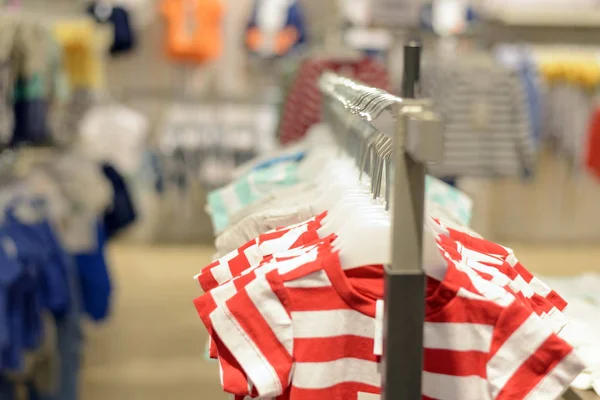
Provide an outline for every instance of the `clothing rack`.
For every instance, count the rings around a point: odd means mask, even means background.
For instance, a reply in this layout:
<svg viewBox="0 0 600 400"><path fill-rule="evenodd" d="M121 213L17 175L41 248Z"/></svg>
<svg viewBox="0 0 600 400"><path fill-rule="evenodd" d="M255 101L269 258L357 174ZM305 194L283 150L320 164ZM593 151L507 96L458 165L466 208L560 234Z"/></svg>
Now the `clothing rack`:
<svg viewBox="0 0 600 400"><path fill-rule="evenodd" d="M421 45L417 42L411 42L404 46L404 73L402 98L391 95L387 92L362 85L351 80L329 72L324 74L319 81L319 87L326 98L339 103L352 114L359 116L373 128L390 137L394 143L395 155L393 177L393 213L392 264L385 267L385 306L383 322L382 399L421 400L423 331L425 312L425 275L423 267L423 230L426 162L440 160L443 147L443 127L441 116L433 110L431 101L417 98L419 85Z"/></svg>

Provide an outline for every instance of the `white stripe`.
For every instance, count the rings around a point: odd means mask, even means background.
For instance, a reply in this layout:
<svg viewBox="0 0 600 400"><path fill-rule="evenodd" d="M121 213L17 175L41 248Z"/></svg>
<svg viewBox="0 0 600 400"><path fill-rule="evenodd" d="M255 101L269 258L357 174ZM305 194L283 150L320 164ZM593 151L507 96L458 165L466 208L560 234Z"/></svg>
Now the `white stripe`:
<svg viewBox="0 0 600 400"><path fill-rule="evenodd" d="M294 335L298 338L328 338L346 335L350 335L370 338L374 337L375 322L374 318L369 317L355 310L327 310L323 311L304 311L292 312L292 318L294 326Z"/></svg>
<svg viewBox="0 0 600 400"><path fill-rule="evenodd" d="M310 245L308 246L304 246L275 253L273 257L292 257L299 256L305 254L314 249L318 246L316 245Z"/></svg>
<svg viewBox="0 0 600 400"><path fill-rule="evenodd" d="M424 329L424 347L426 348L459 351L478 351L485 352L489 351L490 346L492 339L494 327L489 325L470 323L437 323L425 322Z"/></svg>
<svg viewBox="0 0 600 400"><path fill-rule="evenodd" d="M466 264L474 270L483 273L493 276L491 282L498 286L506 286L512 283L511 279L496 268L491 266L485 265L473 260L469 260Z"/></svg>
<svg viewBox="0 0 600 400"><path fill-rule="evenodd" d="M380 388L381 382L381 378L379 370L380 363L353 358L344 358L333 361L314 363L296 363L294 373L293 386L302 389L323 389L331 387L344 382L353 382L365 384Z"/></svg>
<svg viewBox="0 0 600 400"><path fill-rule="evenodd" d="M293 345L293 332L291 328L292 322L288 313L281 301L272 290L270 285L264 276L255 278L255 280L246 286L246 291L249 297L269 326L279 341L286 349L290 355L292 355Z"/></svg>
<svg viewBox="0 0 600 400"><path fill-rule="evenodd" d="M219 261L219 264L211 269L210 271L217 282L220 285L227 282L233 278L228 264L221 261Z"/></svg>
<svg viewBox="0 0 600 400"><path fill-rule="evenodd" d="M300 256L298 256L292 259L279 262L278 270L282 274L288 273L297 268L314 261L317 259L318 253L317 249L314 250Z"/></svg>
<svg viewBox="0 0 600 400"><path fill-rule="evenodd" d="M542 400L559 398L578 374L582 372L583 366L573 350L570 354L569 354L546 375L538 385L527 395L526 400Z"/></svg>
<svg viewBox="0 0 600 400"><path fill-rule="evenodd" d="M532 314L504 343L488 363L488 378L490 382L494 399L514 374L550 336L552 332L540 319L537 315Z"/></svg>
<svg viewBox="0 0 600 400"><path fill-rule="evenodd" d="M231 314L226 305L211 312L210 317L214 329L219 337L235 357L247 374L249 379L255 386L260 395L264 396L281 394L283 390L276 371L270 364L267 359L257 346L247 335L243 329Z"/></svg>
<svg viewBox="0 0 600 400"><path fill-rule="evenodd" d="M294 288L308 288L327 287L332 285L325 271L321 270L313 273L302 278L283 283L285 287Z"/></svg>
<svg viewBox="0 0 600 400"><path fill-rule="evenodd" d="M233 214L243 208L243 207L239 199L235 190L235 186L231 185L224 188L220 191L227 215L229 216Z"/></svg>
<svg viewBox="0 0 600 400"><path fill-rule="evenodd" d="M494 257L490 255L467 249L463 247L461 251L462 255L466 257L471 261L475 261L481 263L486 262L489 264L498 265L502 265L503 261L498 258Z"/></svg>
<svg viewBox="0 0 600 400"><path fill-rule="evenodd" d="M258 244L254 244L244 250L244 254L248 261L251 267L259 265L263 258L263 255L259 248Z"/></svg>
<svg viewBox="0 0 600 400"><path fill-rule="evenodd" d="M316 217L312 217L304 221L294 224L289 225L285 228L287 229L291 229L299 227L306 225L310 222L312 222L316 221ZM275 229L271 231L276 231L276 229Z"/></svg>
<svg viewBox="0 0 600 400"><path fill-rule="evenodd" d="M212 297L216 304L220 306L233 297L237 293L237 289L233 282L230 281L210 291Z"/></svg>
<svg viewBox="0 0 600 400"><path fill-rule="evenodd" d="M513 253L512 255L512 253L508 255L505 260L510 266L514 268L517 265L518 261L518 260Z"/></svg>
<svg viewBox="0 0 600 400"><path fill-rule="evenodd" d="M260 249L263 255L271 255L281 251L289 249L298 239L303 233L307 231L307 226L303 226L298 228L293 229L287 232L279 238L271 240L266 241L260 244Z"/></svg>
<svg viewBox="0 0 600 400"><path fill-rule="evenodd" d="M424 371L422 376L423 386L423 395L434 399L455 400L483 400L489 397L489 389L486 379L476 376L466 376L466 377L446 375L431 373Z"/></svg>
<svg viewBox="0 0 600 400"><path fill-rule="evenodd" d="M551 288L543 282L536 277L534 275L533 279L529 283L533 290L538 294L545 297L548 296L551 291Z"/></svg>
<svg viewBox="0 0 600 400"><path fill-rule="evenodd" d="M223 261L224 262L228 262L239 255L239 251L236 249L219 258L219 260Z"/></svg>
<svg viewBox="0 0 600 400"><path fill-rule="evenodd" d="M516 298L513 296L504 289L484 279L471 269L468 267L471 271L466 271L464 267L460 269L467 272L471 281L477 290L481 295L471 292L463 288L459 288L457 295L461 297L482 301L491 301L503 307L510 305Z"/></svg>
<svg viewBox="0 0 600 400"><path fill-rule="evenodd" d="M224 256L219 258L220 261L228 262L239 254L237 249L233 251L232 251ZM194 279L197 280L202 274L202 270L201 272L194 276ZM213 262L216 261L215 259Z"/></svg>
<svg viewBox="0 0 600 400"><path fill-rule="evenodd" d="M510 286L512 289L522 293L525 297L530 298L533 296L534 292L532 288L529 285L523 278L523 277L519 275L511 282Z"/></svg>

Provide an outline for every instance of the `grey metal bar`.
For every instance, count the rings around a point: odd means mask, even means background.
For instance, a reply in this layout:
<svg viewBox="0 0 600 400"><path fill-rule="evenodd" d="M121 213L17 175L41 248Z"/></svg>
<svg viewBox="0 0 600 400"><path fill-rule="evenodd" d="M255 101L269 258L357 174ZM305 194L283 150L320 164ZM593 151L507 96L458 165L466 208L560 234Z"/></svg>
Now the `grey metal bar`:
<svg viewBox="0 0 600 400"><path fill-rule="evenodd" d="M396 157L394 177L393 240L392 266L386 266L385 275L384 352L382 362L383 379L382 392L382 399L397 399L416 400L421 399L421 391L423 356L423 331L425 312L425 276L422 266L422 248L425 181L425 164L414 159L412 154L405 151L405 140L407 136L408 120L400 110L398 130L395 135ZM404 76L402 84L403 98L414 98L420 72L420 46L413 42L404 47Z"/></svg>

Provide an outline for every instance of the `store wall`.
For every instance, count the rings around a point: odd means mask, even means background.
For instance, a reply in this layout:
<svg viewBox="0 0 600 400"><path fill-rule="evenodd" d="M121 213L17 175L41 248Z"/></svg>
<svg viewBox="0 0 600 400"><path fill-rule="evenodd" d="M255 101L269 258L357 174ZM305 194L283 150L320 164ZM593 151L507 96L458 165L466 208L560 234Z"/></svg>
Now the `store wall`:
<svg viewBox="0 0 600 400"><path fill-rule="evenodd" d="M538 243L600 243L600 181L583 171L579 172L549 151L544 151L540 155L535 177L530 180L506 180L496 182L464 179L460 186L471 195L475 202L474 228L486 236L502 242L512 241Z"/></svg>

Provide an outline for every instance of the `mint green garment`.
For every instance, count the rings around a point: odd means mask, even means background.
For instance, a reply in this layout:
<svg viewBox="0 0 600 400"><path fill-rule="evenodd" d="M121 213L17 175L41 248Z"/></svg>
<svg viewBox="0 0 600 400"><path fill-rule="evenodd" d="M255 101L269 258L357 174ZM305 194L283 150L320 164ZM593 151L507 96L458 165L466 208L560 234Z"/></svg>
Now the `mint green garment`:
<svg viewBox="0 0 600 400"><path fill-rule="evenodd" d="M208 194L208 203L215 233L220 235L229 225L229 221L231 216L277 189L299 183L297 171L298 163L293 161L279 163L263 169L253 170L234 182L222 188L213 191ZM450 185L433 177L427 176L426 181L426 200L441 207L458 222L468 227L472 216L472 200L464 193Z"/></svg>
<svg viewBox="0 0 600 400"><path fill-rule="evenodd" d="M212 220L215 233L220 233L229 226L229 218L235 213L265 196L278 188L294 185L299 183L297 171L298 169L298 163L293 161L280 163L267 168L252 171L236 181L222 188L213 191L208 194L208 205Z"/></svg>
<svg viewBox="0 0 600 400"><path fill-rule="evenodd" d="M467 195L456 188L440 180L430 176L426 176L426 200L435 204L443 208L446 212L454 217L456 221L465 226L469 226L472 216L472 211L473 205L472 201Z"/></svg>

